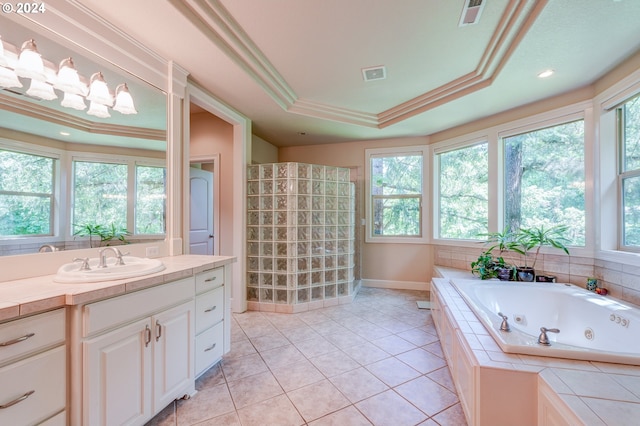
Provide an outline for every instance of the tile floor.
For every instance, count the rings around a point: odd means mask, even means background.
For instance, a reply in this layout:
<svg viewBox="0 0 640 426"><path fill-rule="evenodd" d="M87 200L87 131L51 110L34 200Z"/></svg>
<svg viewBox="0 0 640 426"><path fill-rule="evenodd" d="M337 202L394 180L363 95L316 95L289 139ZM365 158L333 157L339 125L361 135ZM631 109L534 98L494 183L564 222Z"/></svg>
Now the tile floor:
<svg viewBox="0 0 640 426"><path fill-rule="evenodd" d="M251 311L233 315L231 351L215 366L196 381L198 393L190 399L176 401L156 416L148 425L275 425L331 425L342 426L375 425L467 425L428 310L417 309L416 300L428 300L428 292L368 288L363 287L352 303L295 314L281 314Z"/></svg>

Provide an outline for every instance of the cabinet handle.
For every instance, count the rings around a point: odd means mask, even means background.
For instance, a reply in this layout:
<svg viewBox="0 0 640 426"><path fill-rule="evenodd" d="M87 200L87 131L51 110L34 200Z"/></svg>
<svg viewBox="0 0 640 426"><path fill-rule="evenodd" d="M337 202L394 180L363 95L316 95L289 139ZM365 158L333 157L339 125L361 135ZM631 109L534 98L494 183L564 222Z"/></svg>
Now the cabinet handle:
<svg viewBox="0 0 640 426"><path fill-rule="evenodd" d="M2 405L0 405L0 409L5 409L25 400L34 393L35 393L35 389L27 392L21 396L17 398L12 401Z"/></svg>
<svg viewBox="0 0 640 426"><path fill-rule="evenodd" d="M162 333L162 327L158 319L156 322L156 342L158 342L161 337Z"/></svg>
<svg viewBox="0 0 640 426"><path fill-rule="evenodd" d="M34 333L29 333L25 335L8 341L0 343L0 347L3 347L12 345L26 340L34 336L36 334Z"/></svg>
<svg viewBox="0 0 640 426"><path fill-rule="evenodd" d="M147 324L145 327L145 347L149 347L148 346L151 341L151 331L149 326Z"/></svg>
<svg viewBox="0 0 640 426"><path fill-rule="evenodd" d="M211 346L205 349L204 348L204 352L210 351L211 350L215 348L216 344L217 343L213 343Z"/></svg>
<svg viewBox="0 0 640 426"><path fill-rule="evenodd" d="M211 282L216 280L217 278L217 276L213 276L213 277L205 279L205 282Z"/></svg>
<svg viewBox="0 0 640 426"><path fill-rule="evenodd" d="M207 313L214 311L217 307L217 305L216 305L212 306L212 307L205 310L204 312Z"/></svg>

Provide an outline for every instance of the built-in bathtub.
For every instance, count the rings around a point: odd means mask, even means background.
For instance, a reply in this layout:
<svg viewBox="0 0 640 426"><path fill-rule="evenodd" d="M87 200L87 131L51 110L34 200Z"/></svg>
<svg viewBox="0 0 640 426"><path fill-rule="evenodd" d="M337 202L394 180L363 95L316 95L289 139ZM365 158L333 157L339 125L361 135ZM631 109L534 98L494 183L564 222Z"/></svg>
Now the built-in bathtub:
<svg viewBox="0 0 640 426"><path fill-rule="evenodd" d="M455 278L450 281L504 352L522 354L640 365L640 308L607 296L603 296L569 284L505 282L492 280L488 281ZM545 346L538 343L541 327L560 329L559 333L547 333L551 346ZM502 319L498 312L508 317L510 332L500 330Z"/></svg>

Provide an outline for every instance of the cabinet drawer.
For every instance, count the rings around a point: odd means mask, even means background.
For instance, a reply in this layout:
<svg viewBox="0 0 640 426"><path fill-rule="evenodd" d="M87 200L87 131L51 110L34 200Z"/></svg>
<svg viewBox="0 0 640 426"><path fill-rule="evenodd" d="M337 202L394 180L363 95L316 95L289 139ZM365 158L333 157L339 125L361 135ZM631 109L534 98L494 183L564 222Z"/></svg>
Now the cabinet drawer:
<svg viewBox="0 0 640 426"><path fill-rule="evenodd" d="M197 296L196 299L196 314L195 318L196 326L196 334L214 325L223 319L224 309L224 287L218 287L217 289Z"/></svg>
<svg viewBox="0 0 640 426"><path fill-rule="evenodd" d="M17 425L38 424L64 409L66 404L66 376L65 347L61 346L9 365L0 369L0 380L3 384L0 388L0 405L9 405L14 402L12 406L0 409L0 425Z"/></svg>
<svg viewBox="0 0 640 426"><path fill-rule="evenodd" d="M0 325L0 364L39 350L40 349L53 346L64 342L65 338L65 320L64 309L58 309L58 310L21 319L16 320Z"/></svg>
<svg viewBox="0 0 640 426"><path fill-rule="evenodd" d="M67 416L66 411L63 411L51 418L39 424L39 426L66 426L67 424L66 418Z"/></svg>
<svg viewBox="0 0 640 426"><path fill-rule="evenodd" d="M196 337L195 350L195 365L196 377L198 376L223 356L223 322L221 322L215 326L203 332Z"/></svg>
<svg viewBox="0 0 640 426"><path fill-rule="evenodd" d="M224 284L224 267L220 267L215 269L214 269L200 273L196 275L196 292L197 294L208 291Z"/></svg>
<svg viewBox="0 0 640 426"><path fill-rule="evenodd" d="M101 301L84 306L83 323L83 338L93 334L148 316L165 308L193 298L194 294L194 280L192 276L181 280Z"/></svg>

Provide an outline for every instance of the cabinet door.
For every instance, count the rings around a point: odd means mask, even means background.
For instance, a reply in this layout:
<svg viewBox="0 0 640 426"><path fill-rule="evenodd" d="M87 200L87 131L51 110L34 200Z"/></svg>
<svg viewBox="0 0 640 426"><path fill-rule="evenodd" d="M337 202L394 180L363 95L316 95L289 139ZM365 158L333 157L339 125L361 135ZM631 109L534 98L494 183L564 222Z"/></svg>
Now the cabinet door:
<svg viewBox="0 0 640 426"><path fill-rule="evenodd" d="M84 382L83 409L84 424L94 426L143 424L151 415L151 390L152 334L150 320L146 318L95 338L84 341L83 346L85 363Z"/></svg>
<svg viewBox="0 0 640 426"><path fill-rule="evenodd" d="M163 312L153 317L154 337L154 412L159 411L176 398L183 396L186 389L190 387L193 381L193 370L194 302L191 301Z"/></svg>

